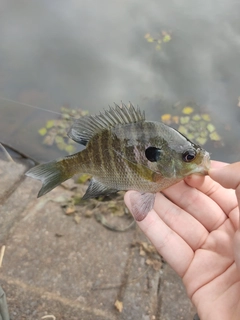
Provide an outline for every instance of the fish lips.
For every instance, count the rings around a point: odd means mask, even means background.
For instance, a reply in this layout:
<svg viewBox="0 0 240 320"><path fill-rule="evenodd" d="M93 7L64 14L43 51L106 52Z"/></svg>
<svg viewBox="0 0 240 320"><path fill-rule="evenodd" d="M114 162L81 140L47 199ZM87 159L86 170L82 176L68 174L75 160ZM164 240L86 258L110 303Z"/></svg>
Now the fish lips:
<svg viewBox="0 0 240 320"><path fill-rule="evenodd" d="M198 174L207 175L211 165L210 156L210 154L206 151L204 149L203 159L200 165L196 168L189 172L188 175L193 174Z"/></svg>

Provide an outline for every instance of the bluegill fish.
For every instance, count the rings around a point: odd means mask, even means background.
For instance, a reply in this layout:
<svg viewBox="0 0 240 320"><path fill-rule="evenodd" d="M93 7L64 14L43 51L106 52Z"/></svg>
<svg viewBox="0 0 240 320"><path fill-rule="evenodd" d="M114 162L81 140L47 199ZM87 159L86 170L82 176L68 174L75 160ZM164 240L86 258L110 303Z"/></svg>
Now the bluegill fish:
<svg viewBox="0 0 240 320"><path fill-rule="evenodd" d="M87 147L82 151L45 164L41 164L29 170L25 175L42 181L42 187L38 194L38 198L45 194L77 173L87 173L93 177L83 198L86 199L114 193L120 190L135 190L142 193L142 202L135 215L136 220L142 220L154 204L154 194L178 182L187 176L194 173L206 175L210 165L209 153L189 140L176 130L162 123L146 121L145 114L131 105L128 107L124 105L120 106L114 106L96 116L88 116L75 120L68 133L69 138Z"/></svg>

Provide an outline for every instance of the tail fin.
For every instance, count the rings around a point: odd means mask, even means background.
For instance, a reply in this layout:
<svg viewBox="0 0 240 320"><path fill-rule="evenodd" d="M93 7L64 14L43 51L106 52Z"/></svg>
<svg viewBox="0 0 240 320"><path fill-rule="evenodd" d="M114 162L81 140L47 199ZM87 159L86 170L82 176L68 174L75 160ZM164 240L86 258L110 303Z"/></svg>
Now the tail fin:
<svg viewBox="0 0 240 320"><path fill-rule="evenodd" d="M66 168L66 163L65 159L61 159L63 160L54 161L43 164L38 165L34 167L27 172L26 171L26 175L30 177L41 181L42 183L42 187L38 193L38 197L40 197L45 194L47 193L66 180L72 177L74 174L73 170L68 170L68 168Z"/></svg>

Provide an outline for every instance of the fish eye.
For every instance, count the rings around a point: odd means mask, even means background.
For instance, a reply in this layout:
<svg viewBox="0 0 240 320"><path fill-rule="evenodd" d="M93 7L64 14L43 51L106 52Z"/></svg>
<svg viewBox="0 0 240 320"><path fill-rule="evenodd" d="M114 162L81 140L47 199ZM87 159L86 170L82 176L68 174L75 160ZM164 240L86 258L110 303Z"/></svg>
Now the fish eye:
<svg viewBox="0 0 240 320"><path fill-rule="evenodd" d="M189 150L183 153L182 157L183 159L183 161L188 162L190 162L195 159L196 155L196 154L195 150L191 150L193 149Z"/></svg>
<svg viewBox="0 0 240 320"><path fill-rule="evenodd" d="M151 162L157 162L159 159L160 161L161 149L154 147L148 147L145 151L146 158Z"/></svg>

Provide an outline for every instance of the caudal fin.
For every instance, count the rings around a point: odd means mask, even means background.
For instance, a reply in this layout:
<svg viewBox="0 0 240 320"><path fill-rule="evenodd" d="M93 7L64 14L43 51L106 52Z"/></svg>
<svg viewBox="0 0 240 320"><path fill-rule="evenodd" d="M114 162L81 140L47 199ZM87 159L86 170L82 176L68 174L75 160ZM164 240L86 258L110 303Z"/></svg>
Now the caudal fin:
<svg viewBox="0 0 240 320"><path fill-rule="evenodd" d="M38 165L27 171L26 175L30 177L41 181L42 183L42 187L38 193L38 197L39 197L47 193L63 182L70 178L73 174L71 171L66 170L63 165L62 162L65 160L61 160L57 161L54 161L43 164Z"/></svg>

